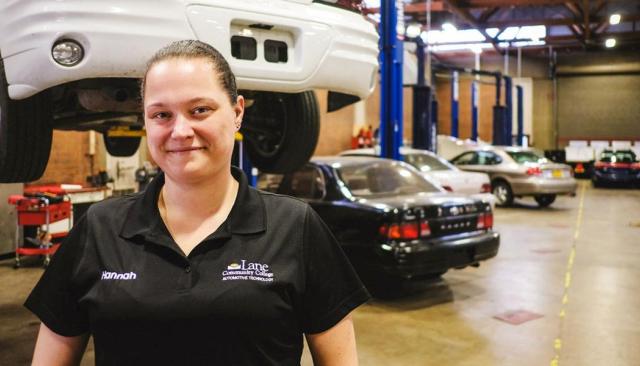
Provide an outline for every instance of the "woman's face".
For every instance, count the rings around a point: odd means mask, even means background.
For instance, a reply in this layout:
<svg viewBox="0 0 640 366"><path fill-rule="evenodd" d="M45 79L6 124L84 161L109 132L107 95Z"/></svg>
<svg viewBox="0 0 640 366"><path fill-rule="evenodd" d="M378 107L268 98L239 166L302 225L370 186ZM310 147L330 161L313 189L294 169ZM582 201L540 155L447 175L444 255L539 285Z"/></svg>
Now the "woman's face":
<svg viewBox="0 0 640 366"><path fill-rule="evenodd" d="M227 94L221 85L211 63L203 57L193 59L168 59L155 64L149 71L146 78L144 102L144 115L148 146L153 159L172 180L191 183L212 177L224 170L228 172L235 139L234 135L241 123L244 107L244 99L239 96L236 105L232 105Z"/></svg>

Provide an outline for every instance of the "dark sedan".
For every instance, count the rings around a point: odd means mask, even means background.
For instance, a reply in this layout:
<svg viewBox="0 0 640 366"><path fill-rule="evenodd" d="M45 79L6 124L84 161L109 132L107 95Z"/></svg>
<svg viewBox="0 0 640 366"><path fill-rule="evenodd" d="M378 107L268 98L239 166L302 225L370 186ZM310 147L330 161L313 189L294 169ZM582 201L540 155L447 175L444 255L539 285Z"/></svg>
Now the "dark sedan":
<svg viewBox="0 0 640 366"><path fill-rule="evenodd" d="M638 162L636 156L632 150L604 150L601 154L599 159L594 165L594 171L592 177L592 182L595 187L611 184L640 185L640 162Z"/></svg>
<svg viewBox="0 0 640 366"><path fill-rule="evenodd" d="M493 214L489 204L476 199L448 193L426 179L414 168L402 162L371 157L328 157L314 159L298 171L281 177L263 176L258 184L260 188L305 199L321 216L341 244L357 271L371 290L379 293L402 279L438 276L452 268L462 268L496 256L499 246L499 234L493 231Z"/></svg>

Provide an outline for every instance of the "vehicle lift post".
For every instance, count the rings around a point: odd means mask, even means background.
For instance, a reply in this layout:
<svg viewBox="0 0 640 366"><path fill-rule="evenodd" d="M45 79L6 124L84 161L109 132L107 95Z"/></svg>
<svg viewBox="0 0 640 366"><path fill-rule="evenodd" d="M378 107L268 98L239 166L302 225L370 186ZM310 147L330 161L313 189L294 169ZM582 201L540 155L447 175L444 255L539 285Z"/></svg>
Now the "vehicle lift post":
<svg viewBox="0 0 640 366"><path fill-rule="evenodd" d="M419 149L425 149L435 152L435 132L433 128L431 112L433 103L432 98L432 90L426 83L424 71L425 69L425 44L420 36L413 38L416 44L417 68L418 66L417 84L412 87L413 91L413 147Z"/></svg>
<svg viewBox="0 0 640 366"><path fill-rule="evenodd" d="M458 138L459 136L459 71L453 71L451 81L451 136Z"/></svg>
<svg viewBox="0 0 640 366"><path fill-rule="evenodd" d="M233 164L237 164L238 167L243 170L247 178L249 186L255 187L257 182L257 178L258 172L252 165L248 157L244 143L243 134L239 132L235 132L235 143L233 156L232 158Z"/></svg>
<svg viewBox="0 0 640 366"><path fill-rule="evenodd" d="M523 109L523 87L519 85L516 86L517 102L517 143L520 147L525 145L524 138L524 132Z"/></svg>
<svg viewBox="0 0 640 366"><path fill-rule="evenodd" d="M513 114L513 87L512 78L508 76L504 76L505 84L505 101L506 107L505 111L506 115L505 124L506 125L504 131L505 135L504 138L507 146L512 146Z"/></svg>
<svg viewBox="0 0 640 366"><path fill-rule="evenodd" d="M381 104L380 127L379 131L381 148L380 155L383 157L400 160L399 149L402 143L403 129L402 123L403 115L402 65L403 51L403 44L397 34L397 14L396 1L386 1L381 2L380 12L381 16L380 29L381 39L380 65L381 73Z"/></svg>
<svg viewBox="0 0 640 366"><path fill-rule="evenodd" d="M471 141L478 141L478 112L479 90L479 85L477 81L473 81L471 84Z"/></svg>

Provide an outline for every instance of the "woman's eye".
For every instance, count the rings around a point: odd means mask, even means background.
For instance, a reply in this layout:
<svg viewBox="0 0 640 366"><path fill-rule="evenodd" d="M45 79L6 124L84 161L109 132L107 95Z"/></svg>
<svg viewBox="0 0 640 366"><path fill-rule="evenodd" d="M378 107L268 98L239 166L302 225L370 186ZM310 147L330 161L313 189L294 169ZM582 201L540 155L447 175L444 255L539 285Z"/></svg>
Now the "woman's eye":
<svg viewBox="0 0 640 366"><path fill-rule="evenodd" d="M153 114L152 118L155 119L166 119L170 117L170 114L166 112L158 112L154 114Z"/></svg>
<svg viewBox="0 0 640 366"><path fill-rule="evenodd" d="M197 108L193 109L193 114L200 114L205 113L212 110L211 109L211 108L205 106L201 106L199 107L195 107Z"/></svg>

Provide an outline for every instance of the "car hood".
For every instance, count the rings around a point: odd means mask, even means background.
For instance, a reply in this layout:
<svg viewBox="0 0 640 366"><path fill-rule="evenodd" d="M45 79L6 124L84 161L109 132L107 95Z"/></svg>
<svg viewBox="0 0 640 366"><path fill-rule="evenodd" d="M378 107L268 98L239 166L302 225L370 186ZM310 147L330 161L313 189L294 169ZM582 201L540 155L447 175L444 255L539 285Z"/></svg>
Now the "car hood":
<svg viewBox="0 0 640 366"><path fill-rule="evenodd" d="M448 193L418 193L420 194L404 195L399 195L386 197L364 198L356 198L355 202L367 206L377 209L388 210L422 206L442 206L457 205L472 204L476 202L476 201L468 196Z"/></svg>

